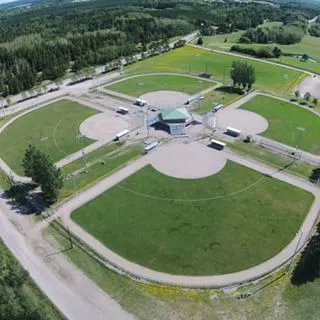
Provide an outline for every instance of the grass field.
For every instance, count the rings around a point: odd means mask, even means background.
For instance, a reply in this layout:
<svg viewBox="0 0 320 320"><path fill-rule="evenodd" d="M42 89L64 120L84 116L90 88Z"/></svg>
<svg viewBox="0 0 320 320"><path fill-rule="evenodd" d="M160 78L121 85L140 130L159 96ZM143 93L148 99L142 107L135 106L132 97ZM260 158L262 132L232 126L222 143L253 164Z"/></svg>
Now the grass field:
<svg viewBox="0 0 320 320"><path fill-rule="evenodd" d="M245 104L241 106L241 108L258 113L267 119L269 123L268 129L262 133L262 136L273 139L296 148L297 142L300 149L316 154L320 154L320 142L319 137L320 117L313 113L305 109L287 102L282 101L277 99L261 95L255 97ZM299 138L297 127L304 127L306 130Z"/></svg>
<svg viewBox="0 0 320 320"><path fill-rule="evenodd" d="M102 147L86 155L87 173L85 170L85 166L84 159L79 159L63 167L62 172L66 178L65 183L60 193L59 199L61 200L75 193L101 179L115 170L124 165L128 162L136 158L143 153L143 148L140 143L124 146L123 143L113 143Z"/></svg>
<svg viewBox="0 0 320 320"><path fill-rule="evenodd" d="M314 72L320 73L320 38L314 37L309 36L311 35L306 35L301 42L292 45L264 44L242 44L238 42L238 41L244 32L243 31L239 31L228 34L221 34L213 36L208 37L204 37L204 46L210 48L229 51L232 45L239 45L242 47L254 48L256 49L268 46L272 47L276 46L281 49L283 53L290 54L295 54L299 55L308 54L308 56L316 60L318 62L303 62L298 59L294 57L286 56L282 56L278 59L272 59L273 61L278 62Z"/></svg>
<svg viewBox="0 0 320 320"><path fill-rule="evenodd" d="M235 92L231 92L227 90L215 89L217 90L212 91L204 96L204 98L201 102L200 109L197 102L194 105L194 111L200 114L203 114L212 111L214 104L222 104L226 105L229 104L237 99L241 97L241 95Z"/></svg>
<svg viewBox="0 0 320 320"><path fill-rule="evenodd" d="M146 167L74 212L71 217L85 229L111 249L130 260L156 270L175 274L198 275L219 274L237 271L253 266L264 261L277 253L291 241L302 222L314 197L311 194L274 179L265 178L257 172L229 161L225 168L216 175L207 178L195 180L176 179L161 174L150 166ZM252 188L233 196L224 196L250 186ZM213 197L213 200L196 200ZM179 201L169 199L180 199Z"/></svg>
<svg viewBox="0 0 320 320"><path fill-rule="evenodd" d="M17 174L23 174L21 163L25 150L29 144L34 144L40 149L47 152L53 161L59 160L81 149L82 145L85 146L91 144L92 140L83 137L81 143L77 138L79 131L79 125L87 118L97 113L97 111L69 100L61 100L27 114L16 120L0 134L0 156Z"/></svg>
<svg viewBox="0 0 320 320"><path fill-rule="evenodd" d="M213 74L213 78L228 84L230 81L229 76L232 62L236 60L247 61L255 67L257 80L254 87L263 89L278 93L285 93L293 87L296 83L302 74L294 70L285 69L285 68L243 58L233 57L229 55L211 52L207 50L187 45L183 47L155 57L150 58L134 64L125 68L127 75L157 72L167 72L190 73L196 75L206 71Z"/></svg>
<svg viewBox="0 0 320 320"><path fill-rule="evenodd" d="M191 95L201 91L209 87L216 85L215 82L202 79L197 79L192 77L175 75L148 75L146 76L142 76L136 77L118 82L114 84L105 87L105 88L132 96L138 97L146 93L156 91L164 90L177 91L185 93Z"/></svg>

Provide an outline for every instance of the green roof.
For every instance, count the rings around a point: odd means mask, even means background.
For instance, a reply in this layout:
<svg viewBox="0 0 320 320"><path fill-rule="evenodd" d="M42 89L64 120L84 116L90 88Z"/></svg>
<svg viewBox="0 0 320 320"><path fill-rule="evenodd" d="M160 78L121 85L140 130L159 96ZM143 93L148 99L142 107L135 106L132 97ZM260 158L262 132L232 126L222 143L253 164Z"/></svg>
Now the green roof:
<svg viewBox="0 0 320 320"><path fill-rule="evenodd" d="M162 109L161 110L161 116L164 121L175 120L186 120L190 118L190 116L186 108L164 108Z"/></svg>

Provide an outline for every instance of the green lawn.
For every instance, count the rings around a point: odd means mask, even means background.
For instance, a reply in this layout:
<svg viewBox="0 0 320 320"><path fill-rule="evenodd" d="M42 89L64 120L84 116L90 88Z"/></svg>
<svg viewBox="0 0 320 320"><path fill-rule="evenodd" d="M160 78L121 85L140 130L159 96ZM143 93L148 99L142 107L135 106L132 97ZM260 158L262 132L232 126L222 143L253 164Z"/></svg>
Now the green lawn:
<svg viewBox="0 0 320 320"><path fill-rule="evenodd" d="M303 108L290 103L273 98L260 95L255 97L245 104L241 106L241 108L258 113L267 119L269 123L268 129L261 135L275 140L294 147L298 144L300 149L316 154L320 154L320 141L319 139L320 117L313 113ZM302 127L307 130L299 137L297 127Z"/></svg>
<svg viewBox="0 0 320 320"><path fill-rule="evenodd" d="M156 270L175 274L194 275L219 274L238 271L253 266L266 260L276 254L291 241L302 222L313 200L313 195L277 180L265 177L255 171L229 161L225 168L217 174L207 178L194 180L177 179L169 177L158 172L149 165L74 212L70 217L111 249L130 260ZM247 191L239 192L234 196L225 196L245 188ZM214 197L210 200L199 200ZM177 201L169 199L181 199Z"/></svg>
<svg viewBox="0 0 320 320"><path fill-rule="evenodd" d="M127 75L156 72L168 72L189 73L197 75L202 72L206 71L213 74L213 78L226 83L230 83L229 75L231 66L233 61L238 60L247 61L255 67L257 80L254 87L263 89L278 93L286 93L300 79L302 73L295 71L257 61L249 60L245 58L237 58L226 54L214 53L207 50L186 45L182 48L176 49L164 54L141 61L125 68Z"/></svg>
<svg viewBox="0 0 320 320"><path fill-rule="evenodd" d="M141 76L123 80L114 84L105 87L105 88L122 93L133 96L138 97L146 93L155 91L166 90L183 92L191 95L201 91L209 87L216 85L215 82L202 79L197 79L192 77L175 75L149 75L145 76Z"/></svg>
<svg viewBox="0 0 320 320"><path fill-rule="evenodd" d="M86 155L87 168L89 169L85 173L85 164L83 158L74 161L61 169L65 177L65 182L60 194L60 200L67 197L99 180L109 174L110 174L130 161L136 158L143 153L143 148L141 144L128 145L123 146L123 143L112 143L102 147Z"/></svg>
<svg viewBox="0 0 320 320"><path fill-rule="evenodd" d="M52 160L57 161L81 149L82 146L90 145L93 141L87 138L82 138L82 143L76 138L80 134L79 129L80 124L87 118L97 113L97 111L69 100L61 100L27 114L13 122L10 126L8 126L0 136L0 156L17 174L23 174L21 163L25 150L29 144L34 144L40 149L47 152L50 156Z"/></svg>
<svg viewBox="0 0 320 320"><path fill-rule="evenodd" d="M241 97L241 95L235 92L233 92L226 90L217 89L213 91L212 91L204 96L204 98L201 102L200 109L197 102L194 105L194 111L200 114L203 114L212 111L214 104L222 104L226 105L229 104L237 99Z"/></svg>
<svg viewBox="0 0 320 320"><path fill-rule="evenodd" d="M320 73L320 38L314 37L309 36L311 35L306 35L301 42L292 45L288 45L270 44L271 45L254 43L252 44L243 44L238 42L238 41L244 32L243 31L239 31L228 34L220 34L213 36L204 37L204 46L210 48L227 51L234 45L239 45L242 47L254 48L256 49L268 46L272 47L276 46L281 49L283 53L290 54L295 54L300 55L307 54L318 62L303 62L298 59L294 57L286 56L282 56L278 59L272 59L273 61L278 62L314 72Z"/></svg>

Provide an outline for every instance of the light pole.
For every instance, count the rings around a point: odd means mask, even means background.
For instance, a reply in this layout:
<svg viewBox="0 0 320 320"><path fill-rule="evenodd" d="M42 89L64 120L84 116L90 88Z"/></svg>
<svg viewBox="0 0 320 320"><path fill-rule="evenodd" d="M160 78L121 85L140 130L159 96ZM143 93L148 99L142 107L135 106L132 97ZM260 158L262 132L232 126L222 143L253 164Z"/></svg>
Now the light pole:
<svg viewBox="0 0 320 320"><path fill-rule="evenodd" d="M88 167L86 159L86 155L84 149L84 147L82 139L84 136L81 134L80 133L77 137L78 140L80 141L82 150L81 149L82 153L82 157L84 161L85 167L85 172L88 172Z"/></svg>
<svg viewBox="0 0 320 320"><path fill-rule="evenodd" d="M300 229L296 234L296 236L299 236L297 243L295 247L294 252L292 256L291 260L288 267L288 270L290 270L290 268L295 257L301 241L302 237L304 233L302 229Z"/></svg>
<svg viewBox="0 0 320 320"><path fill-rule="evenodd" d="M295 155L295 161L296 159L296 152L297 154L299 144L302 137L302 132L303 134L306 130L306 129L302 127L298 127L296 128L298 131L296 144Z"/></svg>

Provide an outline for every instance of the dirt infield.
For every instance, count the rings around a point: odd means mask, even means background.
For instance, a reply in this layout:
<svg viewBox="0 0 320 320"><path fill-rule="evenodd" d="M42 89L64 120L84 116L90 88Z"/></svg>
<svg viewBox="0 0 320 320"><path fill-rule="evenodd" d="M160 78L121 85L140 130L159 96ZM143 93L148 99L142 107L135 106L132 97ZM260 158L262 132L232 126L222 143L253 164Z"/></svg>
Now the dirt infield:
<svg viewBox="0 0 320 320"><path fill-rule="evenodd" d="M198 142L188 142L187 138L184 140L175 140L163 146L150 155L150 162L155 169L166 175L178 178L189 179L203 178L214 174L222 170L225 165L227 160L224 154L216 150L210 148Z"/></svg>
<svg viewBox="0 0 320 320"><path fill-rule="evenodd" d="M295 88L300 91L301 95L303 95L307 92L310 92L313 97L315 97L320 98L320 76L316 76L314 77L308 76L310 77L307 77Z"/></svg>
<svg viewBox="0 0 320 320"><path fill-rule="evenodd" d="M98 141L105 140L103 141L112 140L116 134L125 129L129 129L129 125L125 118L119 115L113 114L108 112L104 112L95 115L87 119L81 123L80 128L80 132L87 137Z"/></svg>
<svg viewBox="0 0 320 320"><path fill-rule="evenodd" d="M184 104L187 100L189 96L189 95L181 92L173 91L155 91L153 92L147 93L139 97L139 98L144 100L148 103L147 104L153 107L162 108L175 108L183 106Z"/></svg>
<svg viewBox="0 0 320 320"><path fill-rule="evenodd" d="M234 109L229 109L227 108L216 113L216 125L220 128L233 127L242 131L248 134L256 134L264 132L268 127L268 121L263 117L256 113L244 110Z"/></svg>

